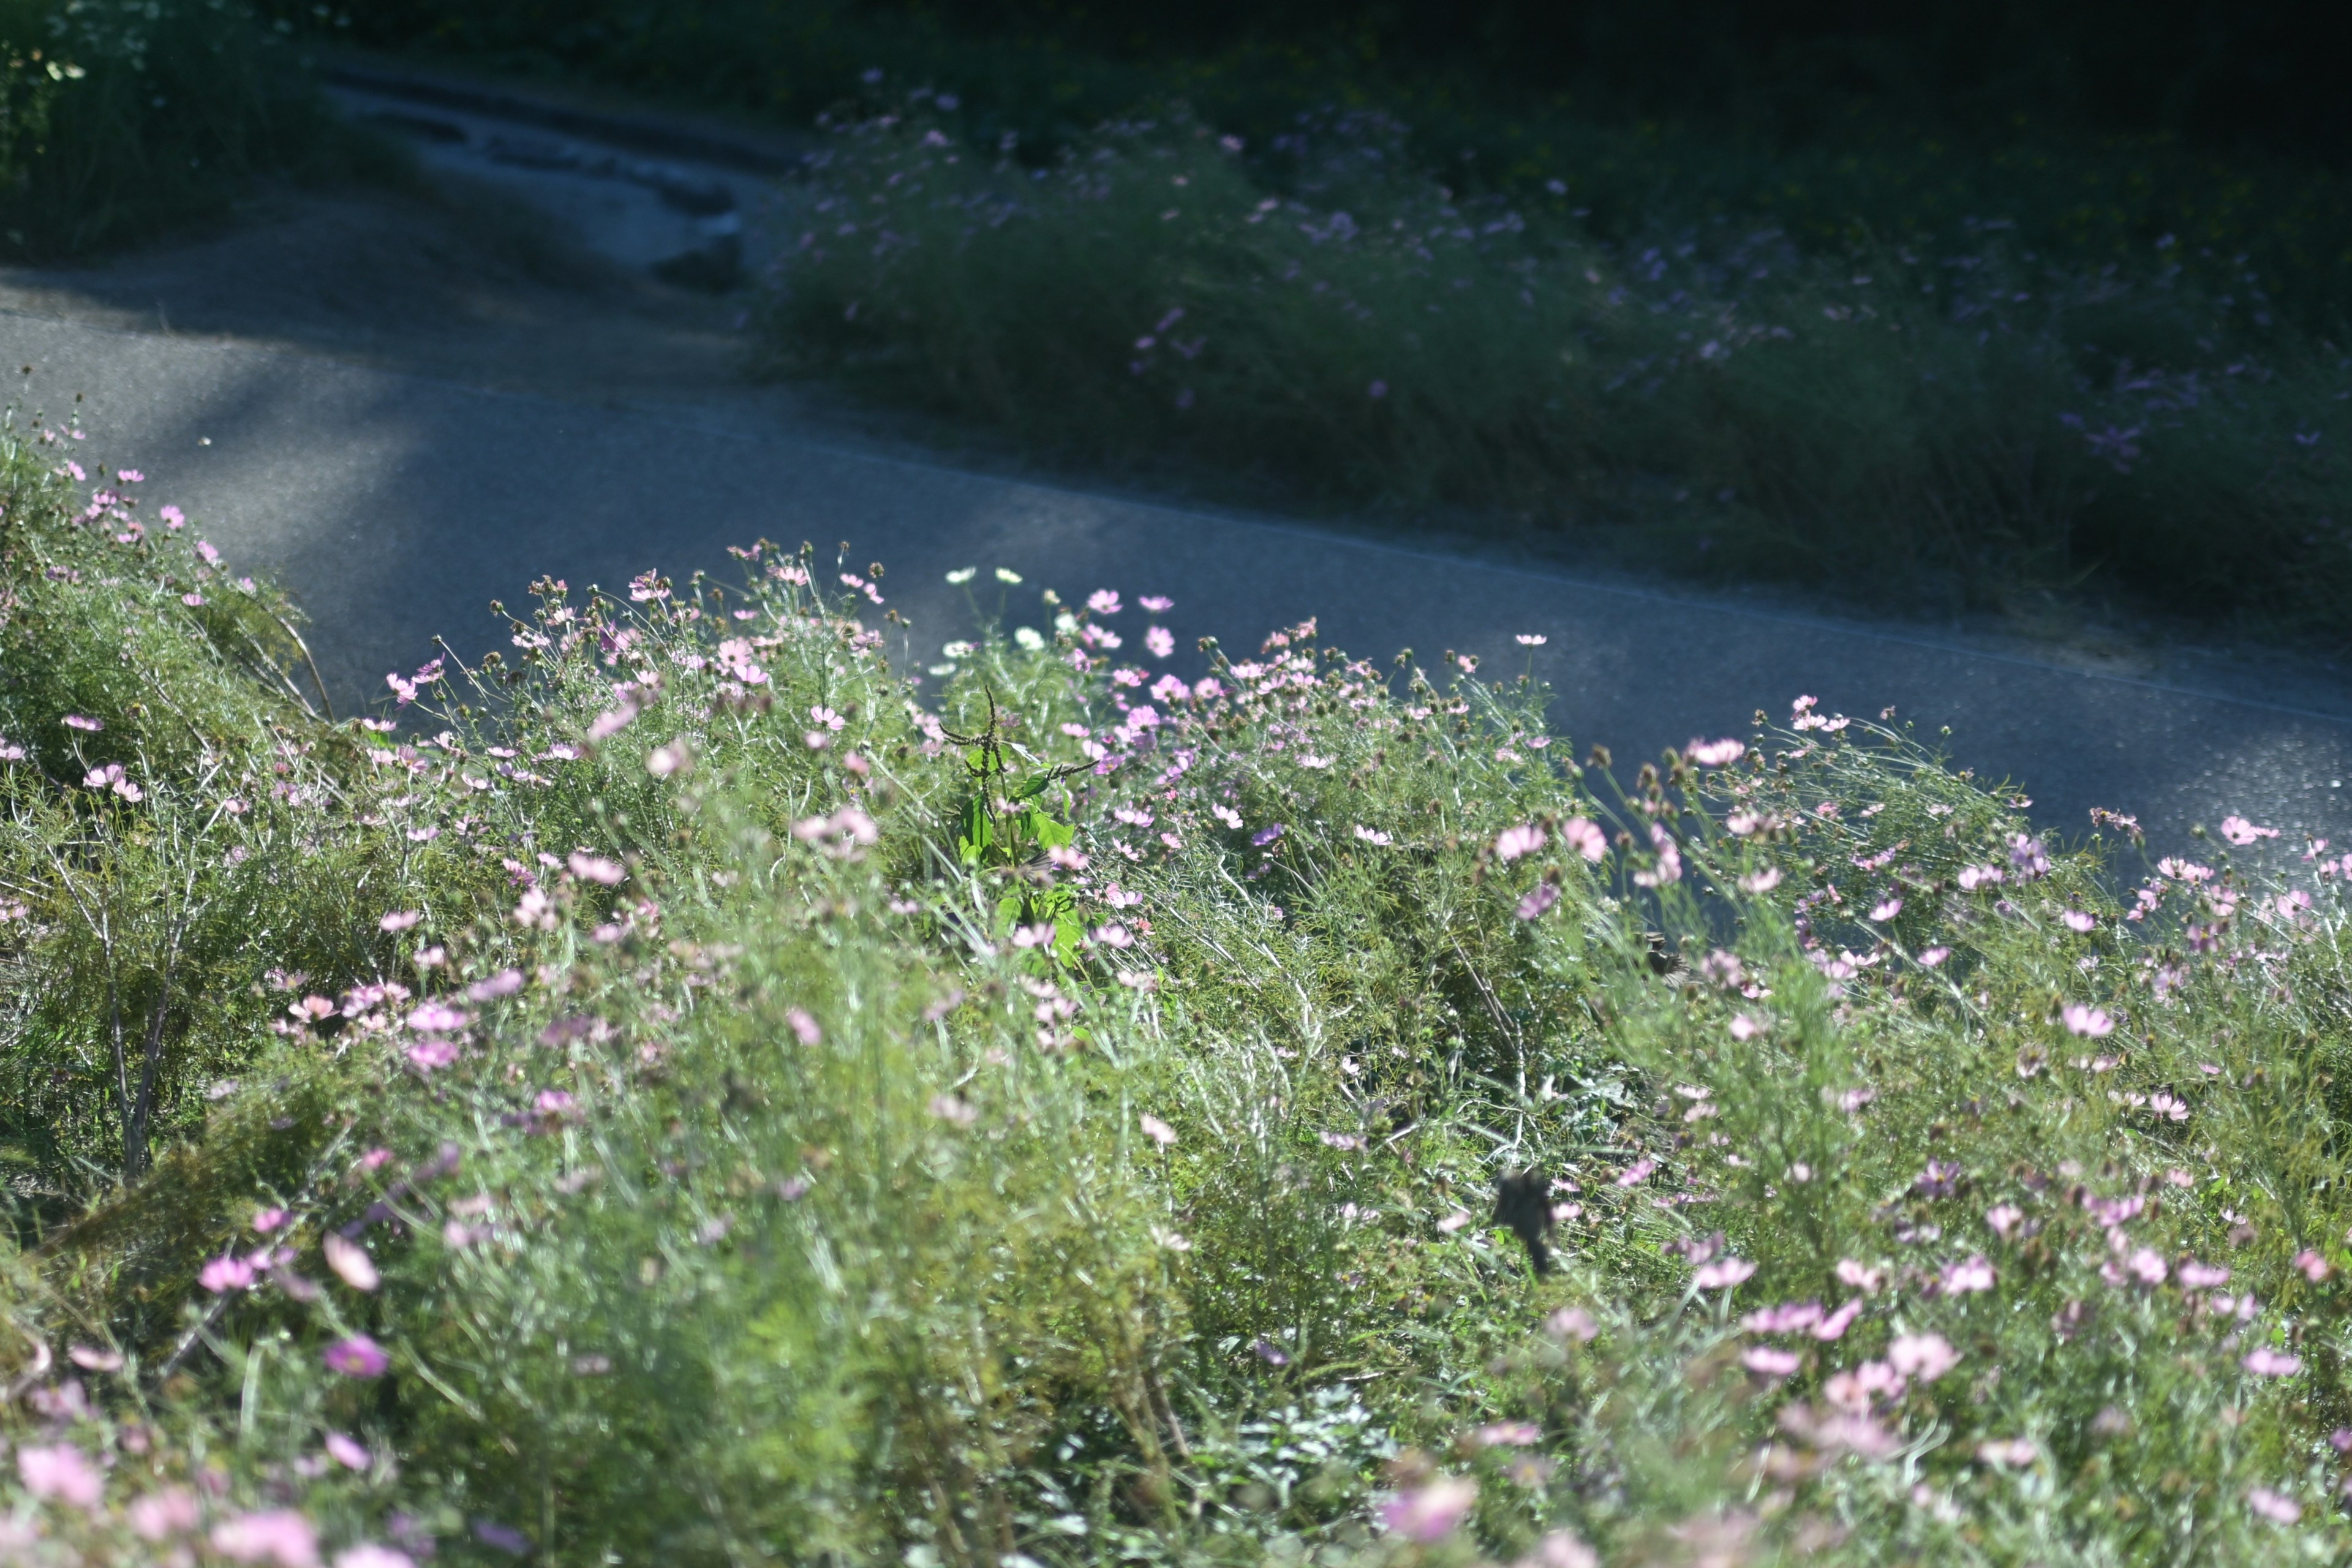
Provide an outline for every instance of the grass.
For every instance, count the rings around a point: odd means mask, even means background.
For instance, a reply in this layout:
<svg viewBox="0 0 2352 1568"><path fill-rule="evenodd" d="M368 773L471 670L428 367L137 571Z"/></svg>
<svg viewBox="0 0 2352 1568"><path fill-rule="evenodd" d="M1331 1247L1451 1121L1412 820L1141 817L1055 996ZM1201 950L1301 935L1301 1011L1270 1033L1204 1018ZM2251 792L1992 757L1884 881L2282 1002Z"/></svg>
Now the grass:
<svg viewBox="0 0 2352 1568"><path fill-rule="evenodd" d="M331 722L309 709L293 612L116 478L74 474L70 431L14 427L2 455L0 954L16 1244L6 1261L10 1549L37 1561L140 1561L197 1542L215 1559L383 1568L429 1553L461 1561L1328 1563L2240 1561L2342 1552L2345 1310L2346 862L2231 818L2207 865L2166 861L2133 894L2127 821L2073 846L2033 838L2007 791L1953 774L1904 733L1814 712L1643 763L1625 787L1543 727L1545 691L1518 678L1351 660L1295 626L1192 682L1164 672L1181 606L987 581L953 671L918 684L882 661L883 584L766 544L742 552L740 584L640 578L622 598L544 584L501 658L404 677L380 717ZM1524 1173L1559 1265L1542 1275L1492 1211L1498 1177Z"/></svg>
<svg viewBox="0 0 2352 1568"><path fill-rule="evenodd" d="M313 183L399 175L399 155L389 145L351 129L325 105L291 43L236 0L110 0L61 6L43 0L0 2L0 255L17 262L51 263L152 239L218 219L262 177Z"/></svg>

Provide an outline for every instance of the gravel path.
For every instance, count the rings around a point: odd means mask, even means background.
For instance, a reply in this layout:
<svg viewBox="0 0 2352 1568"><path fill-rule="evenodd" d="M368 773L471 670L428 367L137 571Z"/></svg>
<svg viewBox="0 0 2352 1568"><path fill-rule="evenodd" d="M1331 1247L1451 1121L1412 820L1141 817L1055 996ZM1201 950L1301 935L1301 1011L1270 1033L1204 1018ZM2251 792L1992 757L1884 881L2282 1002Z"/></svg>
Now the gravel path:
<svg viewBox="0 0 2352 1568"><path fill-rule="evenodd" d="M0 342L26 405L62 411L80 394L88 458L144 469L149 505L177 501L235 561L278 575L307 607L339 709L382 699L384 672L422 663L436 633L470 656L497 641L488 600L521 604L540 574L615 587L641 570L730 572L723 547L759 537L847 544L853 569L886 563L885 595L911 623L915 663L971 629L971 610L943 574L977 564L982 609L1043 626L1038 588L1168 595L1182 670L1205 633L1239 657L1270 628L1317 616L1328 642L1381 658L1407 645L1432 668L1447 649L1479 656L1488 675L1531 669L1557 689L1556 725L1580 749L1605 742L1624 764L1696 735L1741 734L1759 707L1781 716L1800 691L1851 714L1894 709L1985 777L2015 779L2043 822L2074 835L2094 804L2137 814L2157 853L2231 810L2297 834L2352 838L2352 683L2322 666L2149 644L2105 648L1836 618L1786 601L1563 574L1535 563L1402 549L1361 534L1076 489L944 460L734 374L728 304L662 289L536 239L505 187L460 195L284 199L224 237L77 273L0 272ZM999 591L987 567L1020 572L1023 587Z"/></svg>

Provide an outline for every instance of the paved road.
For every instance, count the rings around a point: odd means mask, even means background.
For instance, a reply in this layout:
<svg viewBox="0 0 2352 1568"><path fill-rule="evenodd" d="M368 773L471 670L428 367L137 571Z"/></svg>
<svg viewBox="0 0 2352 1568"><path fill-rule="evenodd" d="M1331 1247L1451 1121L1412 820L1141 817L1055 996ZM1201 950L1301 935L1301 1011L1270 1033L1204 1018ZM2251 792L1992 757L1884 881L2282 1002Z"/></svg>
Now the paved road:
<svg viewBox="0 0 2352 1568"><path fill-rule="evenodd" d="M914 623L919 658L969 630L968 611L942 575L959 565L1010 566L1029 579L1006 605L1013 620L1042 620L1034 588L1170 595L1181 647L1203 632L1250 649L1267 628L1317 615L1329 642L1374 656L1412 645L1430 662L1449 647L1485 656L1489 673L1523 666L1513 633L1545 634L1532 665L1557 690L1556 724L1579 749L1599 741L1633 758L1699 734L1738 733L1759 705L1781 713L1798 691L1856 714L1892 705L1928 734L1950 725L1952 755L1987 776L2019 780L2049 825L2078 832L2094 804L2137 813L2158 847L2183 845L2188 826L2235 810L2289 830L2352 838L2352 692L2320 682L2272 683L2259 668L2198 668L2181 681L2084 671L1919 631L1841 623L1727 601L1416 552L1277 521L1177 508L959 469L745 411L680 404L624 409L477 388L298 353L0 311L0 343L52 409L80 391L90 456L145 469L150 505L177 500L233 558L286 582L316 619L318 652L341 705L382 698L384 672L421 662L436 632L470 654L492 644L488 599L521 603L540 574L616 586L638 570L729 569L723 546L756 537L850 542L853 563L887 562L888 596Z"/></svg>

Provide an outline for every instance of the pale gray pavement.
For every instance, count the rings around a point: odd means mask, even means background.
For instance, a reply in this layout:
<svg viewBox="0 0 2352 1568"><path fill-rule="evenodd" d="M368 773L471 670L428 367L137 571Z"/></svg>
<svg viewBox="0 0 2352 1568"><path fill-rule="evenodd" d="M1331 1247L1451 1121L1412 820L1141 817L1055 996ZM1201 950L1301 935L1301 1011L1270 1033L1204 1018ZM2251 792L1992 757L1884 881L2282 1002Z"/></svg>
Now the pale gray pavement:
<svg viewBox="0 0 2352 1568"><path fill-rule="evenodd" d="M144 469L150 507L176 501L234 561L284 582L314 617L314 644L339 708L384 700L383 676L431 658L436 633L470 658L499 640L488 600L521 606L541 574L616 588L639 571L733 573L724 547L763 537L887 563L886 596L914 626L914 664L973 628L947 570L975 564L984 609L1001 602L986 569L1010 566L1028 581L1001 596L1008 623L1048 624L1036 590L1170 595L1181 671L1199 668L1192 639L1208 633L1240 658L1271 628L1318 616L1327 643L1382 660L1407 645L1433 669L1447 649L1481 655L1487 676L1529 668L1556 689L1555 726L1578 750L1605 742L1626 768L1692 736L1742 735L1757 708L1783 718L1799 692L1858 716L1892 705L1930 742L1948 725L1955 763L2020 783L2047 826L2080 834L2094 804L2137 814L2158 850L2232 810L2297 835L2352 837L2352 680L2322 665L2171 647L2145 636L2101 650L2081 637L2037 642L1823 616L1795 601L1565 574L1534 563L1397 548L1368 535L1085 490L948 463L733 378L728 304L661 292L542 254L505 216L518 203L568 215L590 247L633 264L667 245L698 243L700 216L654 201L642 176L586 184L567 167L478 156L472 197L309 200L217 239L75 273L0 272L0 357L34 369L21 400L58 413L82 395L83 458ZM495 128L467 120L463 142L439 142L438 167L491 147ZM791 190L746 191L743 209L792 204ZM710 164L688 164L690 180L744 179ZM1529 656L1514 633L1549 638Z"/></svg>
<svg viewBox="0 0 2352 1568"><path fill-rule="evenodd" d="M1213 634L1231 650L1254 649L1265 629L1316 616L1328 642L1375 656L1409 644L1431 664L1448 647L1484 656L1489 675L1523 667L1514 633L1545 634L1532 667L1559 691L1556 723L1579 749L1600 741L1632 760L1698 734L1740 734L1758 706L1780 715L1799 691L1855 714L1893 704L1927 735L1949 724L1957 761L2022 783L2043 821L2078 832L2092 804L2137 812L2162 844L2232 809L2289 830L2351 837L2352 721L2308 688L2283 702L2070 668L1937 638L1404 551L1324 531L971 473L778 427L770 433L691 409L618 410L480 390L305 356L3 314L0 333L10 361L34 363L53 408L67 384L85 394L86 457L144 468L150 505L176 500L232 558L286 582L316 619L318 650L340 704L382 700L384 673L422 662L436 632L470 655L496 641L486 602L528 603L527 584L543 573L615 587L642 569L730 571L724 546L759 537L850 543L853 566L885 561L887 598L912 620L922 658L970 628L969 613L942 574L962 566L1007 566L1029 579L1004 595L1011 619L1043 622L1035 588L1170 595L1180 638Z"/></svg>

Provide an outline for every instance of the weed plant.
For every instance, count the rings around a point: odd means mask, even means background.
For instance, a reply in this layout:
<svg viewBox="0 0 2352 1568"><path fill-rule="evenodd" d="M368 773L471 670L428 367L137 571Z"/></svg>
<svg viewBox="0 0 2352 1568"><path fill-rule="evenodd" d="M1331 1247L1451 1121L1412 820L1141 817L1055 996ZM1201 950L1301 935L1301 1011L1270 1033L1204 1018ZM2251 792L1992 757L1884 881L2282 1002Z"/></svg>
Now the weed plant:
<svg viewBox="0 0 2352 1568"><path fill-rule="evenodd" d="M261 175L315 181L396 177L400 161L389 145L349 129L326 106L289 40L263 27L242 0L0 0L0 239L10 260L48 261L151 238L217 217Z"/></svg>
<svg viewBox="0 0 2352 1568"><path fill-rule="evenodd" d="M814 165L822 187L770 295L764 329L784 364L831 374L876 395L1008 429L1033 445L1097 462L1153 451L1286 482L1331 500L1498 510L1540 539L1583 523L1635 518L1681 563L1987 599L2017 584L2105 579L2175 607L2247 612L2278 629L2337 626L2347 585L2346 361L2321 344L2252 333L2155 250L2147 268L2073 270L2011 246L1998 226L1821 256L1778 227L1706 222L1614 244L1591 238L1553 199L1459 198L1415 171L1403 126L1365 110L1310 120L1261 160L1182 115L1114 123L1046 169L978 152L943 132L921 93L909 111L841 125Z"/></svg>
<svg viewBox="0 0 2352 1568"><path fill-rule="evenodd" d="M2344 886L2352 860L2230 817L2207 864L2168 858L2117 900L2134 825L2109 812L2077 848L2032 836L2012 791L1952 773L1900 731L1816 710L1643 763L1628 788L1546 730L1539 687L1402 658L1386 670L1319 647L1310 622L1189 682L1171 672L1176 605L1104 590L977 628L927 687L886 668L883 573L755 545L735 586L641 576L622 598L543 582L500 657L391 677L384 718L313 712L294 616L125 473L81 472L70 428L9 434L0 511L0 952L16 1246L5 1259L6 1550L23 1562L235 1562L386 1568L424 1561L1109 1563L2244 1562L2343 1552L2347 1428Z"/></svg>

